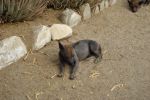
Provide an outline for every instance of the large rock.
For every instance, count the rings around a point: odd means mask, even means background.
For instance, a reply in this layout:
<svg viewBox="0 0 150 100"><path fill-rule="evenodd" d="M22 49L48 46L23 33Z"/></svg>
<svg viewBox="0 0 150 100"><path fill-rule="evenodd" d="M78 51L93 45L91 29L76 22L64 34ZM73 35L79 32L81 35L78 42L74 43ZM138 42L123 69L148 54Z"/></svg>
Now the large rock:
<svg viewBox="0 0 150 100"><path fill-rule="evenodd" d="M101 12L102 11L105 9L105 0L102 0L100 4L99 2L99 6Z"/></svg>
<svg viewBox="0 0 150 100"><path fill-rule="evenodd" d="M118 0L108 0L109 2L109 6L110 6L114 5L117 1Z"/></svg>
<svg viewBox="0 0 150 100"><path fill-rule="evenodd" d="M97 14L101 11L99 11L99 6L97 6L99 5L95 6L92 10L93 15Z"/></svg>
<svg viewBox="0 0 150 100"><path fill-rule="evenodd" d="M106 9L107 8L109 7L109 1L107 0L105 0L105 5L104 3Z"/></svg>
<svg viewBox="0 0 150 100"><path fill-rule="evenodd" d="M72 10L67 8L64 12L63 10L63 12L59 18L63 24L66 24L70 26L70 27L74 27L75 26L79 23L81 22L81 16L76 12Z"/></svg>
<svg viewBox="0 0 150 100"><path fill-rule="evenodd" d="M35 27L33 31L34 37L34 39L33 50L37 50L43 47L49 42L51 41L51 38L50 27L44 26L45 25L42 25Z"/></svg>
<svg viewBox="0 0 150 100"><path fill-rule="evenodd" d="M80 12L83 18L83 20L85 20L91 18L91 9L89 4L87 3L81 6L80 7Z"/></svg>
<svg viewBox="0 0 150 100"><path fill-rule="evenodd" d="M7 38L1 41L0 42L0 69L1 69L13 63L14 62L15 62L25 55L27 52L26 46L24 44L20 38L21 37L13 36L8 38Z"/></svg>
<svg viewBox="0 0 150 100"><path fill-rule="evenodd" d="M58 40L70 37L71 35L72 37L72 28L67 25L63 24L53 24L50 29L50 31L52 35L52 40Z"/></svg>

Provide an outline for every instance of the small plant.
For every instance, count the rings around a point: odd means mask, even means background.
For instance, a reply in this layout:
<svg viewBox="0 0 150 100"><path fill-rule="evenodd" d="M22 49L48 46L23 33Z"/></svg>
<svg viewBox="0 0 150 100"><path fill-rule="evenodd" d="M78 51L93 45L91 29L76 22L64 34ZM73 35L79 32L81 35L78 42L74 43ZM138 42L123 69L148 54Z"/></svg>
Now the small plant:
<svg viewBox="0 0 150 100"><path fill-rule="evenodd" d="M42 13L45 8L47 3L46 0L0 0L0 23L11 22L21 21L26 20L30 20L34 18L36 16Z"/></svg>
<svg viewBox="0 0 150 100"><path fill-rule="evenodd" d="M93 6L99 2L100 1L102 0L48 0L48 8L53 7L54 9L58 9L71 8L77 9L78 8L85 3L89 3L92 7Z"/></svg>
<svg viewBox="0 0 150 100"><path fill-rule="evenodd" d="M97 4L101 2L101 1L105 1L103 0L87 0L87 4L88 2L92 8Z"/></svg>

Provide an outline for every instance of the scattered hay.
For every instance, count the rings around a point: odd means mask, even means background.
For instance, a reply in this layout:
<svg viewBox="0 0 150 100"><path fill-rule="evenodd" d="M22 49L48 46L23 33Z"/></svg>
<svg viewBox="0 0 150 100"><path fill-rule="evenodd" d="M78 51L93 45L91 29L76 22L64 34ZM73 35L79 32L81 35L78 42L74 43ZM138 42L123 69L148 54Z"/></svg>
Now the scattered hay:
<svg viewBox="0 0 150 100"><path fill-rule="evenodd" d="M51 56L46 53L41 51L38 52L40 53L49 57Z"/></svg>
<svg viewBox="0 0 150 100"><path fill-rule="evenodd" d="M95 71L91 72L91 73L89 77L90 78L96 78L101 74L99 72Z"/></svg>
<svg viewBox="0 0 150 100"><path fill-rule="evenodd" d="M55 75L51 76L51 79L55 78L57 75L58 74L53 74Z"/></svg>
<svg viewBox="0 0 150 100"><path fill-rule="evenodd" d="M30 96L28 95L26 95L26 96L28 100L32 100Z"/></svg>
<svg viewBox="0 0 150 100"><path fill-rule="evenodd" d="M44 93L42 92L37 92L39 93L35 93L35 96L36 100L38 100L38 96Z"/></svg>
<svg viewBox="0 0 150 100"><path fill-rule="evenodd" d="M29 54L33 54L32 49L30 49L27 53L25 57L23 59L25 62L27 59Z"/></svg>
<svg viewBox="0 0 150 100"><path fill-rule="evenodd" d="M32 64L35 65L35 64L37 60L38 59L34 58Z"/></svg>
<svg viewBox="0 0 150 100"><path fill-rule="evenodd" d="M111 91L113 91L117 88L121 88L124 87L124 84L116 84L118 85L114 85L111 89Z"/></svg>

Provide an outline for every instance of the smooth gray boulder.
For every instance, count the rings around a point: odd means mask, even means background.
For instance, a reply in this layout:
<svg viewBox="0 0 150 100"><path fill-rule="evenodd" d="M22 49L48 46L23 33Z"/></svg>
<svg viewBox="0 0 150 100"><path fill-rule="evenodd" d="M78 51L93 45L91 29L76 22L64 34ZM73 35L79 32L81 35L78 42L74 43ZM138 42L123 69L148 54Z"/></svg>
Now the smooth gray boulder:
<svg viewBox="0 0 150 100"><path fill-rule="evenodd" d="M93 15L98 14L100 12L98 4L97 6L95 6L92 10Z"/></svg>
<svg viewBox="0 0 150 100"><path fill-rule="evenodd" d="M60 16L59 18L63 24L66 24L70 26L70 27L74 27L75 26L79 23L81 22L81 16L76 12L71 9L68 9L68 8L64 11L63 12Z"/></svg>
<svg viewBox="0 0 150 100"><path fill-rule="evenodd" d="M103 11L105 8L105 0L103 0L99 3L99 7L100 11Z"/></svg>
<svg viewBox="0 0 150 100"><path fill-rule="evenodd" d="M65 24L54 24L50 27L50 31L52 36L52 40L59 40L70 37L71 35L72 37L72 28L69 26Z"/></svg>
<svg viewBox="0 0 150 100"><path fill-rule="evenodd" d="M107 8L109 7L109 1L107 0L105 0L105 5L104 3L106 9Z"/></svg>
<svg viewBox="0 0 150 100"><path fill-rule="evenodd" d="M117 1L118 0L108 0L109 4L109 6L110 6L114 5Z"/></svg>
<svg viewBox="0 0 150 100"><path fill-rule="evenodd" d="M25 45L21 39L21 38L16 36L12 36L10 37L5 39L1 41L0 42L0 69L1 69L15 62L25 55L27 52L26 46Z"/></svg>
<svg viewBox="0 0 150 100"><path fill-rule="evenodd" d="M38 50L45 46L45 45L51 41L51 36L50 27L42 25L40 25L35 27L34 26L33 32L34 42L33 46L33 50Z"/></svg>
<svg viewBox="0 0 150 100"><path fill-rule="evenodd" d="M79 9L82 16L82 19L85 20L91 18L91 9L89 4L87 3L81 6L80 7Z"/></svg>

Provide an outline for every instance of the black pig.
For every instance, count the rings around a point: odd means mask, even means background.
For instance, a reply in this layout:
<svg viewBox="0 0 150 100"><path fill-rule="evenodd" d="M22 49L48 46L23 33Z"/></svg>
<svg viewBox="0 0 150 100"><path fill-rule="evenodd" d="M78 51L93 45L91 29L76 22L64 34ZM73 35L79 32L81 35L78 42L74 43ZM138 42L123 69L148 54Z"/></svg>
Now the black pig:
<svg viewBox="0 0 150 100"><path fill-rule="evenodd" d="M78 67L79 67L79 61L80 61L92 56L95 56L95 58L100 58L98 59L100 60L102 57L101 48L99 44L95 41L91 40L81 40L77 42L72 44L67 45L63 45L60 41L59 43L59 47L60 51L59 52L60 68L60 72L58 76L61 77L62 77L64 72L64 68L65 64L68 64L69 65L71 69L70 70L70 78L72 81L75 77L76 72ZM97 60L99 60L97 59L95 59Z"/></svg>
<svg viewBox="0 0 150 100"><path fill-rule="evenodd" d="M150 2L150 0L128 0L129 6L132 12L137 12L137 11L140 7L143 3L144 4L148 5Z"/></svg>

